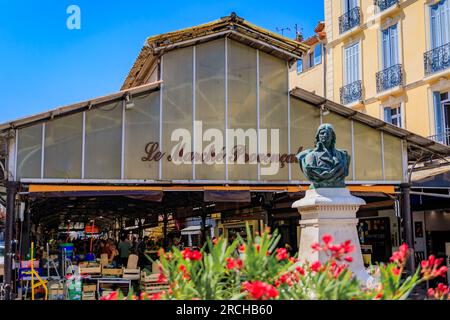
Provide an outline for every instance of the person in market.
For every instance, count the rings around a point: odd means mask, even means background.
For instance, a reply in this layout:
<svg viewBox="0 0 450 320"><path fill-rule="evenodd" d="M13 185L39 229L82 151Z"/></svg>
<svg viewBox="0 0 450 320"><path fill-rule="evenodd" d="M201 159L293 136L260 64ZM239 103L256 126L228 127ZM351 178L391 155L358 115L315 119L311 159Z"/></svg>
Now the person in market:
<svg viewBox="0 0 450 320"><path fill-rule="evenodd" d="M118 245L119 257L120 264L123 266L125 266L127 265L129 254L130 256L131 245L129 241L127 241L126 237L123 235Z"/></svg>
<svg viewBox="0 0 450 320"><path fill-rule="evenodd" d="M147 243L149 239L149 237L148 236L144 236L143 240L141 240L137 247L137 251L138 257L139 257L138 262L141 268L142 268L146 267L144 266L150 264L150 260L149 262L145 254L145 253L147 249Z"/></svg>

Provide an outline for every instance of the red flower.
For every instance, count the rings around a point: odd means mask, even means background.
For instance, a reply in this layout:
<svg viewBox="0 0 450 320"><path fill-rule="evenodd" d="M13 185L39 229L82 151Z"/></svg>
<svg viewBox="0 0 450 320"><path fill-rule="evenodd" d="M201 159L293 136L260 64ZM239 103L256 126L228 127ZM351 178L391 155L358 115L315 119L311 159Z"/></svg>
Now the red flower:
<svg viewBox="0 0 450 320"><path fill-rule="evenodd" d="M161 300L162 293L155 293L151 295L149 299L152 300Z"/></svg>
<svg viewBox="0 0 450 320"><path fill-rule="evenodd" d="M256 244L255 246L256 248L256 250L259 254L260 249L260 245L258 244Z"/></svg>
<svg viewBox="0 0 450 320"><path fill-rule="evenodd" d="M218 239L216 238L212 240L213 245L216 245L218 243Z"/></svg>
<svg viewBox="0 0 450 320"><path fill-rule="evenodd" d="M397 276L400 274L400 269L396 267L392 269L393 274Z"/></svg>
<svg viewBox="0 0 450 320"><path fill-rule="evenodd" d="M197 251L198 250L192 251L189 249L191 248L186 248L180 253L182 253L183 259L187 260L191 260L198 261L202 259L202 255L201 252Z"/></svg>
<svg viewBox="0 0 450 320"><path fill-rule="evenodd" d="M353 259L351 256L347 256L343 259L346 261L350 263L354 260Z"/></svg>
<svg viewBox="0 0 450 320"><path fill-rule="evenodd" d="M246 246L245 248L245 244L241 244L243 245L240 245L238 250L241 252L245 252Z"/></svg>
<svg viewBox="0 0 450 320"><path fill-rule="evenodd" d="M277 289L273 286L269 284L259 281L250 282L246 281L243 285L244 286L244 290L248 292L250 297L251 298L257 300L267 300L272 298L276 298L279 294Z"/></svg>
<svg viewBox="0 0 450 320"><path fill-rule="evenodd" d="M163 275L165 274L161 272L158 277L158 278L157 282L160 283L167 283L167 279L165 275Z"/></svg>
<svg viewBox="0 0 450 320"><path fill-rule="evenodd" d="M377 293L377 294L374 299L376 300L380 300L383 296L383 294L384 293L381 292Z"/></svg>
<svg viewBox="0 0 450 320"><path fill-rule="evenodd" d="M296 270L299 274L303 276L305 275L305 271L301 266L297 266L296 269Z"/></svg>
<svg viewBox="0 0 450 320"><path fill-rule="evenodd" d="M227 258L226 260L227 264L227 266L226 264L227 269L231 270L236 269L241 269L243 265L243 264L242 260L238 258L236 259L231 258Z"/></svg>
<svg viewBox="0 0 450 320"><path fill-rule="evenodd" d="M196 261L198 261L202 259L202 255L200 251L195 251L191 252L191 254L190 259Z"/></svg>
<svg viewBox="0 0 450 320"><path fill-rule="evenodd" d="M315 261L310 267L312 271L317 272L320 270L321 266L321 265L320 261Z"/></svg>
<svg viewBox="0 0 450 320"><path fill-rule="evenodd" d="M288 259L288 257L287 250L284 248L279 248L276 250L277 256L276 254L276 259L280 261L283 260Z"/></svg>
<svg viewBox="0 0 450 320"><path fill-rule="evenodd" d="M185 279L189 280L190 279L189 272L188 274L186 266L182 264L181 266L180 264L179 270L182 271L183 275L183 279Z"/></svg>
<svg viewBox="0 0 450 320"><path fill-rule="evenodd" d="M327 234L325 234L322 238L323 242L327 245L331 242L333 238L332 237L331 235Z"/></svg>

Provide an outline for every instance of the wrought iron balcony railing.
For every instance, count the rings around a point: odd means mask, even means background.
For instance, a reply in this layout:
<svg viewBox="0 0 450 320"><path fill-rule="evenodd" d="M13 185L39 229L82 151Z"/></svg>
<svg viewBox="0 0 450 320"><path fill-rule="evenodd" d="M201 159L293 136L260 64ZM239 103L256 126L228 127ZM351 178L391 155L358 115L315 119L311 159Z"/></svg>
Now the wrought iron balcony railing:
<svg viewBox="0 0 450 320"><path fill-rule="evenodd" d="M362 100L362 81L360 80L349 84L345 86L340 89L340 98L341 104L345 105L349 104L353 102L360 101Z"/></svg>
<svg viewBox="0 0 450 320"><path fill-rule="evenodd" d="M446 145L450 146L450 128L447 128L443 133L427 137L429 138L427 139Z"/></svg>
<svg viewBox="0 0 450 320"><path fill-rule="evenodd" d="M403 73L401 64L398 64L391 67L385 69L381 71L376 73L376 80L377 92L379 93L401 85L403 84Z"/></svg>
<svg viewBox="0 0 450 320"><path fill-rule="evenodd" d="M399 0L374 0L374 5L378 7L380 11L380 12L385 10L399 3Z"/></svg>
<svg viewBox="0 0 450 320"><path fill-rule="evenodd" d="M425 75L430 75L437 72L444 70L450 67L450 43L446 44L429 51L424 54L424 59Z"/></svg>
<svg viewBox="0 0 450 320"><path fill-rule="evenodd" d="M339 26L340 34L341 34L355 27L356 26L360 25L361 19L361 12L360 7L355 7L341 16L339 18Z"/></svg>

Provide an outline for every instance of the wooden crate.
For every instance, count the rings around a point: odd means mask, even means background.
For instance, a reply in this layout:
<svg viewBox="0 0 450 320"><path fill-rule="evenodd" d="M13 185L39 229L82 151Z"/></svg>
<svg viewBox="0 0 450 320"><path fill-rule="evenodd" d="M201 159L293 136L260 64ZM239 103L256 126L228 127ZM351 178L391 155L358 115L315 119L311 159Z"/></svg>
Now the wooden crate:
<svg viewBox="0 0 450 320"><path fill-rule="evenodd" d="M141 287L141 291L142 291L148 294L152 294L164 291L167 291L169 288L168 282L160 283L158 282L159 274L147 274L143 271L141 274Z"/></svg>
<svg viewBox="0 0 450 320"><path fill-rule="evenodd" d="M97 290L97 286L94 284L86 284L84 285L83 286L83 292L95 292Z"/></svg>
<svg viewBox="0 0 450 320"><path fill-rule="evenodd" d="M102 268L102 275L107 276L121 276L123 273L123 269L109 268Z"/></svg>
<svg viewBox="0 0 450 320"><path fill-rule="evenodd" d="M79 270L80 274L101 274L102 270L101 266L97 266L99 267L79 267Z"/></svg>
<svg viewBox="0 0 450 320"><path fill-rule="evenodd" d="M96 300L96 293L94 292L83 292L82 296L82 300Z"/></svg>

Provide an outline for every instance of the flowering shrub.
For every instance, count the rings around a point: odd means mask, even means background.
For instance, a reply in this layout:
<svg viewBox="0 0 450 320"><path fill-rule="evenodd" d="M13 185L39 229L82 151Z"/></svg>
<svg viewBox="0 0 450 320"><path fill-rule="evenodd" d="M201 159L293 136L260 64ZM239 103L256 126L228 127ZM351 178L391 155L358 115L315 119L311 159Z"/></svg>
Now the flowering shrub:
<svg viewBox="0 0 450 320"><path fill-rule="evenodd" d="M360 282L353 274L348 265L352 260L351 254L355 247L348 241L336 245L330 235L323 236L322 243L317 243L312 246L312 251L320 251L326 258L325 262L316 261L301 263L294 257L290 257L286 249L277 247L280 237L276 231L271 235L268 230L253 238L247 225L248 238L245 240L239 237L230 244L223 238L208 240L201 251L188 249L180 250L174 247L170 252L159 250L159 282L169 284L169 290L152 295L142 294L138 297L142 300L179 300L212 300L235 299L260 300L282 299L355 300L395 300L407 298L415 286L429 280L446 275L447 268L441 265L443 261L432 256L422 262L416 272L405 279L402 275L409 254L407 245L403 244L392 256L389 263L370 267L374 273L375 283L370 286ZM449 288L440 283L437 288L428 290L428 297L435 299L449 299ZM106 300L138 299L132 294L126 297L113 292Z"/></svg>

